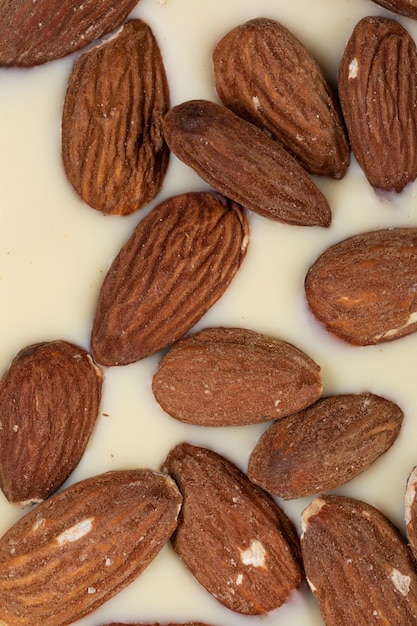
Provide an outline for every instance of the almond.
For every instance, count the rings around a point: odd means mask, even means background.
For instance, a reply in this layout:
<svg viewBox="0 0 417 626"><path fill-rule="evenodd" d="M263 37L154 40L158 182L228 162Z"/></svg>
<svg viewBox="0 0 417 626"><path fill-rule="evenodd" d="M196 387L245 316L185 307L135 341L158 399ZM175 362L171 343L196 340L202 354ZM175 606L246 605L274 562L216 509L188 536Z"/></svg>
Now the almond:
<svg viewBox="0 0 417 626"><path fill-rule="evenodd" d="M94 364L90 355L82 348L61 340L33 344L21 350L15 357L0 383L0 485L9 502L26 504L43 500L53 493L66 479L79 462L89 441L98 416L103 378L101 370Z"/></svg>
<svg viewBox="0 0 417 626"><path fill-rule="evenodd" d="M402 535L380 511L366 503L346 497L334 495L317 497L302 513L303 532L301 540L303 558L308 582L317 600L326 626L378 626L385 624L392 626L403 626L417 623L417 576L413 557Z"/></svg>
<svg viewBox="0 0 417 626"><path fill-rule="evenodd" d="M280 141L303 165L309 173L342 178L346 172L349 162L349 149L345 128L337 98L320 65L299 39L279 22L264 18L255 18L230 30L218 43L213 54L214 77L217 93L223 104L240 116L264 130Z"/></svg>
<svg viewBox="0 0 417 626"><path fill-rule="evenodd" d="M417 465L411 472L407 480L405 496L405 515L406 531L410 546L417 560Z"/></svg>
<svg viewBox="0 0 417 626"><path fill-rule="evenodd" d="M394 13L413 19L417 19L417 7L416 0L373 0L376 4L389 10Z"/></svg>
<svg viewBox="0 0 417 626"><path fill-rule="evenodd" d="M173 153L215 189L254 212L273 220L285 223L308 226L329 226L331 219L331 212L327 200L304 169L282 146L279 142L272 139L263 132L225 107L205 100L192 100L173 107L164 118L164 131L166 140Z"/></svg>
<svg viewBox="0 0 417 626"><path fill-rule="evenodd" d="M411 181L417 177L417 111L415 105L417 97L417 52L415 42L407 31L396 20L380 17L366 17L357 24L346 46L340 66L338 80L340 100L353 152L368 181L374 188L399 192Z"/></svg>
<svg viewBox="0 0 417 626"><path fill-rule="evenodd" d="M139 224L112 264L101 289L93 324L91 343L94 358L103 365L122 365L137 361L166 347L183 336L224 293L245 257L249 234L247 219L242 208L218 194L193 192L168 199L153 209Z"/></svg>
<svg viewBox="0 0 417 626"><path fill-rule="evenodd" d="M121 215L131 214L153 199L162 186L168 163L169 151L163 137L162 120L169 107L169 91L163 62L158 45L149 26L140 19L127 22L117 36L81 55L74 66L67 88L62 118L62 156L67 177L80 197L90 206L105 213Z"/></svg>
<svg viewBox="0 0 417 626"><path fill-rule="evenodd" d="M393 228L355 235L332 246L317 259L308 272L305 282L305 289L308 302L313 313L326 327L329 331L350 343L360 345L376 344L396 339L409 334L417 330L417 299L416 295L417 273L417 228Z"/></svg>
<svg viewBox="0 0 417 626"><path fill-rule="evenodd" d="M321 376L319 366L303 352L285 341L268 337L244 328L209 328L185 338L174 344L161 361L154 376L152 386L155 398L165 411L178 420L189 423L207 426L227 426L257 423L282 417L315 402L321 395Z"/></svg>
<svg viewBox="0 0 417 626"><path fill-rule="evenodd" d="M8 0L0 3L0 66L12 66L29 67L42 64L65 56L89 45L90 43L116 28L122 23L137 4L139 0L68 0L58 3L51 0Z"/></svg>
<svg viewBox="0 0 417 626"><path fill-rule="evenodd" d="M8 626L31 626L44 623L56 626L66 626L91 612L124 588L140 574L156 556L168 540L176 525L181 498L175 483L166 475L147 469L113 471L86 479L53 496L41 504L16 523L0 540L0 620Z"/></svg>
<svg viewBox="0 0 417 626"><path fill-rule="evenodd" d="M165 464L165 469L176 481L183 496L183 505L172 541L175 551L200 584L222 604L235 612L252 615L267 613L281 605L288 599L292 591L298 588L303 579L300 562L299 541L293 524L268 494L255 485L232 463L213 451L185 443L179 445L170 452Z"/></svg>
<svg viewBox="0 0 417 626"><path fill-rule="evenodd" d="M399 434L404 414L395 403L370 393L340 395L321 399L313 405L295 414L273 423L263 434L253 450L249 460L248 475L251 480L271 493L285 499L292 499L324 492L342 485L363 471L392 446Z"/></svg>

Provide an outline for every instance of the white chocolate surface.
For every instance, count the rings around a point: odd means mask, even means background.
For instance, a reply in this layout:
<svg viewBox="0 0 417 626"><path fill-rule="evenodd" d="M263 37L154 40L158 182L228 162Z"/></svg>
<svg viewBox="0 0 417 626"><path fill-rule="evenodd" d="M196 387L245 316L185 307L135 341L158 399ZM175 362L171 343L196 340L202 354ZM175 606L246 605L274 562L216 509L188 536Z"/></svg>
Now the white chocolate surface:
<svg viewBox="0 0 417 626"><path fill-rule="evenodd" d="M163 190L149 207L128 218L104 216L83 204L66 181L60 157L60 119L67 81L76 55L30 70L0 69L0 374L5 371L16 352L25 346L43 340L66 339L88 348L91 324L98 290L112 260L137 223L154 204L175 193L208 188L194 173L172 156ZM201 319L197 329L213 325L242 326L290 341L314 358L322 367L324 394L370 391L396 401L406 413L402 431L393 448L360 476L336 491L363 499L380 508L403 530L404 526L404 491L408 475L417 463L417 334L393 342L366 348L349 346L328 335L312 318L305 303L303 285L305 273L317 256L329 245L352 234L387 226L417 226L416 184L410 184L401 195L381 198L373 191L353 159L344 180L315 179L331 203L333 219L330 229L287 226L250 214L251 239L247 258L223 298ZM398 19L417 37L417 24L384 11L369 0L175 0L141 0L131 16L143 18L151 26L161 48L170 85L172 106L190 98L215 99L210 56L217 40L231 28L251 18L261 16L275 18L295 33L317 58L334 83L345 44L359 18L375 13ZM213 448L246 469L249 454L266 425L223 429L191 427L175 421L161 410L152 396L150 384L160 353L137 364L105 370L104 394L99 419L86 453L67 484L107 470L144 466L159 469L171 447L183 440ZM322 626L323 622L310 592L305 585L285 606L263 618L243 618L226 609L197 584L167 545L145 572L125 590L76 625L97 625L116 621L159 622L202 621L217 626ZM0 495L0 534L24 513ZM300 529L300 514L311 498L281 504Z"/></svg>

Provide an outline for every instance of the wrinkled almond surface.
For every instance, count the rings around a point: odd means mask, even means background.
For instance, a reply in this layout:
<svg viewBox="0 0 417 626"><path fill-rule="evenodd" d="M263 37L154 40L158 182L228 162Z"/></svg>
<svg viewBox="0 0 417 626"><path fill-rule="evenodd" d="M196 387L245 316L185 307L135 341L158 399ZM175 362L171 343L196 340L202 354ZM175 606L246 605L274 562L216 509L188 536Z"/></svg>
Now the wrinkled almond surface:
<svg viewBox="0 0 417 626"><path fill-rule="evenodd" d="M213 62L216 90L223 104L245 119L270 133L284 145L304 166L310 173L342 178L346 172L349 162L349 149L344 125L336 96L319 64L303 44L290 31L277 21L264 18L256 18L239 25L229 32L218 42L213 55Z"/></svg>
<svg viewBox="0 0 417 626"><path fill-rule="evenodd" d="M321 396L321 375L319 366L307 355L287 342L262 335L253 331L241 328L209 328L185 338L174 344L159 364L157 372L154 376L152 386L155 397L165 411L180 421L207 426L225 426L257 423L282 417L314 403Z"/></svg>
<svg viewBox="0 0 417 626"><path fill-rule="evenodd" d="M292 499L324 492L342 485L364 470L392 446L399 434L403 418L403 412L395 403L370 393L357 394L347 394L320 399L313 405L298 413L273 423L261 437L254 449L249 460L248 476L253 481L268 491L285 499Z"/></svg>
<svg viewBox="0 0 417 626"><path fill-rule="evenodd" d="M0 383L0 486L10 502L25 504L45 499L59 487L77 465L86 447L98 417L103 377L102 373L85 350L65 341L58 340L31 345L21 350L15 357Z"/></svg>
<svg viewBox="0 0 417 626"><path fill-rule="evenodd" d="M42 503L14 525L0 540L0 622L12 626L32 626L43 623L58 626L65 626L88 614L120 591L140 574L156 556L168 540L176 525L182 498L175 484L168 476L146 469L109 472L87 479L72 486Z"/></svg>
<svg viewBox="0 0 417 626"><path fill-rule="evenodd" d="M75 64L68 84L62 116L62 154L66 175L80 197L90 206L105 213L124 215L131 214L153 199L161 187L168 166L169 151L163 137L162 120L169 107L169 91L163 63L157 43L149 26L141 20L130 20L115 37L81 55Z"/></svg>
<svg viewBox="0 0 417 626"><path fill-rule="evenodd" d="M377 344L407 335L417 330L417 228L392 228L355 235L332 246L318 258L308 272L305 282L305 289L308 302L313 313L331 332L348 342L360 345Z"/></svg>
<svg viewBox="0 0 417 626"><path fill-rule="evenodd" d="M417 4L416 0L373 0L376 4L389 10L397 14L413 19L417 19Z"/></svg>

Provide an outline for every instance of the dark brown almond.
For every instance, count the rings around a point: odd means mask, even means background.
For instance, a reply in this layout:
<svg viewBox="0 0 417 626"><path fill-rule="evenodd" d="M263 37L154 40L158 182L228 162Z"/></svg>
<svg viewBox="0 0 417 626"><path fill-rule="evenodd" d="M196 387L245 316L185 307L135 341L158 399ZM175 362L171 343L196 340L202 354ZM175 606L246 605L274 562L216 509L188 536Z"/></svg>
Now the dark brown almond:
<svg viewBox="0 0 417 626"><path fill-rule="evenodd" d="M313 403L320 397L322 388L320 367L302 351L287 342L265 336L250 330L239 328L210 328L187 337L174 344L161 361L153 378L152 388L157 401L166 412L180 421L207 426L226 426L256 423L283 417Z"/></svg>
<svg viewBox="0 0 417 626"><path fill-rule="evenodd" d="M251 480L271 493L287 500L324 492L342 485L363 471L392 446L399 434L404 414L395 403L370 393L341 395L320 399L315 404L296 414L275 422L263 434L253 450L249 460L248 475Z"/></svg>
<svg viewBox="0 0 417 626"><path fill-rule="evenodd" d="M302 518L303 532L301 540L302 551L308 582L317 600L326 626L380 626L384 624L391 626L403 626L417 623L417 576L413 557L402 535L380 511L364 502L341 496L325 495L317 498L303 511Z"/></svg>
<svg viewBox="0 0 417 626"><path fill-rule="evenodd" d="M416 0L373 0L376 4L387 9L396 14L404 16L413 19L417 19L417 5Z"/></svg>
<svg viewBox="0 0 417 626"><path fill-rule="evenodd" d="M417 560L417 465L411 472L407 480L405 496L405 515L406 531L410 546Z"/></svg>
<svg viewBox="0 0 417 626"><path fill-rule="evenodd" d="M176 525L182 498L174 482L166 475L147 469L113 471L89 478L70 487L41 504L16 523L0 540L0 620L8 626L31 626L44 623L56 626L66 626L88 614L119 592L142 573L169 539Z"/></svg>
<svg viewBox="0 0 417 626"><path fill-rule="evenodd" d="M243 209L219 194L193 192L168 199L156 207L139 224L112 264L101 289L93 324L91 343L94 358L103 365L122 365L137 361L166 347L183 336L224 293L245 257L249 235L248 223Z"/></svg>
<svg viewBox="0 0 417 626"><path fill-rule="evenodd" d="M75 64L68 84L62 116L62 154L66 175L80 197L91 207L108 214L128 215L141 208L155 197L162 185L168 165L169 150L163 138L162 120L169 107L169 91L163 62L158 45L149 26L140 19L127 22L117 36L81 55Z"/></svg>
<svg viewBox="0 0 417 626"><path fill-rule="evenodd" d="M87 46L92 42L118 27L138 3L138 0L67 0L58 3L51 0L4 0L0 5L0 66L14 66L29 67L42 64L65 56Z"/></svg>
<svg viewBox="0 0 417 626"><path fill-rule="evenodd" d="M177 529L172 537L173 546L179 556L200 584L221 603L231 610L248 615L264 614L285 603L292 591L298 588L303 579L300 557L298 536L292 522L269 495L251 482L234 464L212 451L185 443L173 449L166 460L165 469L176 481L183 496L183 506L180 513Z"/></svg>
<svg viewBox="0 0 417 626"><path fill-rule="evenodd" d="M94 364L90 355L84 349L64 341L58 340L31 345L21 350L15 357L0 383L0 485L8 501L24 505L42 500L52 494L66 479L78 463L86 448L98 416L103 378L101 370Z"/></svg>
<svg viewBox="0 0 417 626"><path fill-rule="evenodd" d="M265 133L223 106L204 100L193 100L173 107L166 115L164 121L165 138L172 152L215 189L254 212L273 220L291 224L307 226L329 226L331 219L331 212L327 200L304 169L282 146L279 142L268 137Z"/></svg>
<svg viewBox="0 0 417 626"><path fill-rule="evenodd" d="M303 165L309 173L341 178L345 175L349 162L349 149L345 128L337 98L320 65L299 39L279 22L264 18L255 18L232 29L218 42L213 55L214 74L217 93L223 104L240 116L264 130L280 141Z"/></svg>
<svg viewBox="0 0 417 626"><path fill-rule="evenodd" d="M396 20L380 17L366 17L357 24L346 46L340 66L338 79L339 95L352 149L358 162L373 188L399 192L411 181L417 177L417 110L415 104L417 97L417 50L413 38Z"/></svg>
<svg viewBox="0 0 417 626"><path fill-rule="evenodd" d="M359 345L375 344L396 339L417 331L417 228L393 228L360 234L349 238L331 247L318 258L308 272L305 282L305 289L308 302L313 313L325 326L331 332L348 342Z"/></svg>

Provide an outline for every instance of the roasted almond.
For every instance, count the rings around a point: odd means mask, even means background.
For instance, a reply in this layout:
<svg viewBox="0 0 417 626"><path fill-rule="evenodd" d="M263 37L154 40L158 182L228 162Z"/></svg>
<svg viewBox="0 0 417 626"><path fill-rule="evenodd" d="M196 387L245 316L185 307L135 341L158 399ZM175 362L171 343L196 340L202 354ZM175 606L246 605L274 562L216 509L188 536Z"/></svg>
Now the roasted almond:
<svg viewBox="0 0 417 626"><path fill-rule="evenodd" d="M409 334L417 330L417 298L416 294L417 274L417 228L392 228L355 235L332 246L317 259L308 272L305 282L305 291L310 308L319 321L323 323L329 331L350 343L360 345L376 344L396 339Z"/></svg>
<svg viewBox="0 0 417 626"><path fill-rule="evenodd" d="M230 31L218 42L213 55L214 76L217 93L223 104L240 116L264 130L280 141L303 165L309 173L342 178L346 172L349 162L349 148L344 124L336 95L318 62L297 37L280 23L271 19L256 18L239 25Z"/></svg>
<svg viewBox="0 0 417 626"><path fill-rule="evenodd" d="M206 426L226 426L256 423L279 418L299 410L313 403L320 397L322 388L320 367L302 351L285 341L268 337L250 330L241 328L209 328L182 339L173 345L161 361L153 378L152 388L156 399L164 410L179 421Z"/></svg>
<svg viewBox="0 0 417 626"><path fill-rule="evenodd" d="M373 0L376 4L389 10L394 13L413 19L417 19L417 7L416 0Z"/></svg>
<svg viewBox="0 0 417 626"><path fill-rule="evenodd" d="M63 57L85 47L98 38L118 27L138 3L138 0L68 0L58 3L51 0L7 0L0 3L0 66L13 66L30 67Z"/></svg>
<svg viewBox="0 0 417 626"><path fill-rule="evenodd" d="M417 465L411 472L407 480L405 496L405 515L406 531L410 546L417 560Z"/></svg>
<svg viewBox="0 0 417 626"><path fill-rule="evenodd" d="M251 480L271 493L287 500L324 492L342 485L363 471L392 446L399 434L403 418L403 412L395 403L370 393L340 395L324 398L300 412L273 423L263 434L253 450L249 460L248 475Z"/></svg>
<svg viewBox="0 0 417 626"><path fill-rule="evenodd" d="M122 365L137 361L166 347L183 336L224 293L245 257L249 234L248 223L243 208L216 193L193 192L173 197L156 206L139 224L112 264L101 289L93 323L91 345L94 358L103 365Z"/></svg>
<svg viewBox="0 0 417 626"><path fill-rule="evenodd" d="M45 499L63 483L78 463L86 448L98 416L103 378L101 370L94 364L92 358L84 349L62 340L34 344L23 349L15 357L0 383L0 485L7 499L14 503L27 504Z"/></svg>
<svg viewBox="0 0 417 626"><path fill-rule="evenodd" d="M164 131L166 140L173 153L215 189L254 212L273 220L292 224L308 226L329 226L331 219L330 207L325 197L301 165L282 147L281 143L269 137L263 132L222 105L204 100L192 100L173 107L164 118Z"/></svg>
<svg viewBox="0 0 417 626"><path fill-rule="evenodd" d="M301 539L302 553L308 582L317 600L326 626L379 626L383 624L391 626L403 626L417 623L417 575L413 557L402 535L380 511L364 502L343 496L325 495L316 498L302 513L303 533Z"/></svg>
<svg viewBox="0 0 417 626"><path fill-rule="evenodd" d="M79 196L91 207L108 214L127 215L136 211L153 199L162 186L168 163L169 151L163 137L162 120L169 107L169 90L162 58L155 38L149 26L141 20L130 20L115 37L81 55L74 66L67 88L62 117L62 154L66 175Z"/></svg>
<svg viewBox="0 0 417 626"><path fill-rule="evenodd" d="M417 110L415 104L417 97L417 52L414 40L401 24L392 19L380 17L366 17L357 24L346 46L340 66L338 79L339 95L352 149L358 162L373 188L399 192L411 181L417 177Z"/></svg>
<svg viewBox="0 0 417 626"><path fill-rule="evenodd" d="M33 626L37 624L52 624L56 626L65 626L92 612L138 577L154 558L169 539L177 523L178 512L181 505L181 497L175 483L166 475L148 469L110 471L77 483L42 503L15 524L0 540L0 622L12 626Z"/></svg>
<svg viewBox="0 0 417 626"><path fill-rule="evenodd" d="M183 497L183 505L172 541L175 551L200 584L226 607L236 612L251 615L264 614L285 603L292 591L298 588L303 579L300 557L298 536L292 522L269 495L251 482L235 465L220 455L210 450L185 443L177 446L169 453L164 469L176 480Z"/></svg>

